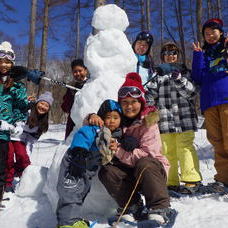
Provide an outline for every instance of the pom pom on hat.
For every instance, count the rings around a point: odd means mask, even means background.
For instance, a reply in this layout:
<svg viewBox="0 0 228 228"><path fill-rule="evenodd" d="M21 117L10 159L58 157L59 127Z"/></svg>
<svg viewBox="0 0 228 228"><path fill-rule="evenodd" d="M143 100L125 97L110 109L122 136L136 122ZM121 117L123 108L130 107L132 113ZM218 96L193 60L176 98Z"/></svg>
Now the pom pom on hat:
<svg viewBox="0 0 228 228"><path fill-rule="evenodd" d="M45 101L45 102L49 103L50 107L52 105L54 98L53 100L52 93L48 91L44 92L46 93L41 94L38 98L36 102L37 103L40 101Z"/></svg>
<svg viewBox="0 0 228 228"><path fill-rule="evenodd" d="M12 46L10 42L6 41L5 41L1 43L0 46L0 54L1 52L4 54L0 55L0 58L4 58L8 59L14 63L15 58L15 54L12 48Z"/></svg>

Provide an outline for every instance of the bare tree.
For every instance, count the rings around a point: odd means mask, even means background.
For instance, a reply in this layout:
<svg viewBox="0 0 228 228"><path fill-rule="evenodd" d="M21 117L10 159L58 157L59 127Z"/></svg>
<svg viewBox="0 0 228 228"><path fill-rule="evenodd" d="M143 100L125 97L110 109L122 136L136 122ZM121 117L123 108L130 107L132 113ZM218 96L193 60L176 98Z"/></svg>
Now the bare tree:
<svg viewBox="0 0 228 228"><path fill-rule="evenodd" d="M141 14L141 29L142 31L145 30L145 4L144 0L140 0Z"/></svg>
<svg viewBox="0 0 228 228"><path fill-rule="evenodd" d="M80 45L80 6L81 8L80 0L78 0L77 5L77 10L76 15L77 13L76 19L77 17L77 20L76 24L77 22L76 33L77 34L76 37L77 35L76 40L76 55L77 59L79 57Z"/></svg>
<svg viewBox="0 0 228 228"><path fill-rule="evenodd" d="M211 12L212 6L211 0L207 0L207 14L208 18L211 18L212 16Z"/></svg>
<svg viewBox="0 0 228 228"><path fill-rule="evenodd" d="M197 39L195 34L194 23L195 25L194 20L193 12L194 14L192 4L192 0L190 0L190 13L191 23L190 21L191 25L192 35L194 39L194 43Z"/></svg>
<svg viewBox="0 0 228 228"><path fill-rule="evenodd" d="M186 64L186 60L185 47L185 43L184 30L183 26L182 11L182 5L181 0L177 0L177 4L176 1L176 0L175 1L176 17L177 17L178 29L180 40L182 56L183 63Z"/></svg>
<svg viewBox="0 0 228 228"><path fill-rule="evenodd" d="M221 6L221 0L217 0L217 3L218 15L219 18L222 19L222 15Z"/></svg>
<svg viewBox="0 0 228 228"><path fill-rule="evenodd" d="M35 38L36 22L36 18L37 4L37 0L32 0L31 9L30 26L29 40L28 53L28 60L27 67L30 69L34 69L35 67L35 60L34 56L35 48Z"/></svg>
<svg viewBox="0 0 228 228"><path fill-rule="evenodd" d="M9 16L8 12L14 12L15 14L16 10L13 6L12 6L5 0L0 0L0 20L8 23L15 23L18 21L14 19Z"/></svg>
<svg viewBox="0 0 228 228"><path fill-rule="evenodd" d="M164 36L163 33L164 17L164 4L163 0L161 0L161 20L160 35L160 42L162 47L164 37L162 36Z"/></svg>
<svg viewBox="0 0 228 228"><path fill-rule="evenodd" d="M196 16L197 32L197 37L198 43L199 41L201 45L203 40L202 35L202 20L201 22L202 14L202 0L196 0Z"/></svg>
<svg viewBox="0 0 228 228"><path fill-rule="evenodd" d="M114 0L114 4L117 4L115 5L120 6L120 2L122 1L118 0Z"/></svg>
<svg viewBox="0 0 228 228"><path fill-rule="evenodd" d="M146 27L149 32L151 29L151 14L150 11L151 13L150 4L151 0L146 0Z"/></svg>

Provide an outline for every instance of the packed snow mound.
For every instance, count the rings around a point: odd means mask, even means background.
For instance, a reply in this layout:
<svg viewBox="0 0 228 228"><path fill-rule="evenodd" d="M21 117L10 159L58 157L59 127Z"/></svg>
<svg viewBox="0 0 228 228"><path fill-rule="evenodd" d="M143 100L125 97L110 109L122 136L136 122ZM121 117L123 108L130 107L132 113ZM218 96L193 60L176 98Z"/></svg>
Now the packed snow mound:
<svg viewBox="0 0 228 228"><path fill-rule="evenodd" d="M107 5L98 7L95 11L92 20L92 26L98 30L102 30L114 28L123 31L125 31L129 24L128 18L124 10L114 4L109 4Z"/></svg>
<svg viewBox="0 0 228 228"><path fill-rule="evenodd" d="M40 197L43 193L43 188L45 184L47 176L47 170L49 170L45 167L37 166L33 165L29 165L23 172L23 174L16 188L16 195L20 197Z"/></svg>

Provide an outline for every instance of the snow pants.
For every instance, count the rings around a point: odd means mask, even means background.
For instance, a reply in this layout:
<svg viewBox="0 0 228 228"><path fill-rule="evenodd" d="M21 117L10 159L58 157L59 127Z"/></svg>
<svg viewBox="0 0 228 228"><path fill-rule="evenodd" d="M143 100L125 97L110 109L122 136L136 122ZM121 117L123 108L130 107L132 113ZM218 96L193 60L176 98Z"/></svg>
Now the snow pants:
<svg viewBox="0 0 228 228"><path fill-rule="evenodd" d="M146 197L145 198L147 208L155 209L159 209L166 208L170 206L169 196L167 191L166 182L166 173L161 162L156 159L150 157L146 157L138 160L136 163L135 167L130 167L122 163L117 159L113 159L113 164L107 164L106 166L102 166L98 174L99 179L105 187L108 192L114 199L121 208L124 208L131 195L133 190L135 186L136 181L142 173L142 175L138 187L133 196L129 206L136 204L141 198L139 192ZM145 166L147 168L144 170Z"/></svg>
<svg viewBox="0 0 228 228"><path fill-rule="evenodd" d="M6 185L8 186L12 186L12 183L14 179L14 175L16 174L17 176L21 177L22 173L27 166L30 165L30 160L26 150L26 146L24 142L18 141L10 141L9 143L9 147L7 163L6 172ZM15 159L14 157L15 154Z"/></svg>
<svg viewBox="0 0 228 228"><path fill-rule="evenodd" d="M224 104L216 106L207 109L204 113L206 130L207 130L207 136L208 140L212 145L214 149L215 155L215 168L217 172L217 173L214 177L215 180L223 183L227 185L228 185L228 104Z"/></svg>
<svg viewBox="0 0 228 228"><path fill-rule="evenodd" d="M201 181L201 174L199 168L199 161L198 156L193 143L194 139L194 131L187 131L180 133L175 133L161 134L161 136L163 147L163 153L169 161L170 165L167 184L169 186L176 186L180 185L180 181L183 182L196 182ZM180 165L180 176L178 171Z"/></svg>
<svg viewBox="0 0 228 228"><path fill-rule="evenodd" d="M64 156L61 163L59 175L58 179L57 190L59 195L59 199L56 213L58 222L58 226L65 225L72 225L80 216L80 211L82 207L84 201L90 190L92 178L96 173L96 171L92 171L86 170L82 175L78 176L72 176L69 172L69 168L71 161L71 157L68 150Z"/></svg>
<svg viewBox="0 0 228 228"><path fill-rule="evenodd" d="M8 144L9 142L4 140L0 140L0 188L3 189L1 188L5 185L6 173L6 168L8 152L9 145Z"/></svg>

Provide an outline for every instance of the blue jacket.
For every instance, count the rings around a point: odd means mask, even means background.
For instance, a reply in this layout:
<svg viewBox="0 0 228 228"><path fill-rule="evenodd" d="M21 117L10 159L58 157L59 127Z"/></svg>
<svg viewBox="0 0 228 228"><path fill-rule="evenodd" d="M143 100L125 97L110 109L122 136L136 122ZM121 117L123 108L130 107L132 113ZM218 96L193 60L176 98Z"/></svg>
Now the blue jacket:
<svg viewBox="0 0 228 228"><path fill-rule="evenodd" d="M100 130L100 127L96 126L90 126L85 125L87 126L82 126L74 135L70 148L71 149L78 147L85 149L90 152L90 154L87 160L87 169L91 169L101 163L99 162L101 159L101 155L98 148L96 144L96 139Z"/></svg>
<svg viewBox="0 0 228 228"><path fill-rule="evenodd" d="M216 106L222 104L228 103L228 74L226 71L214 72L210 71L210 65L209 58L202 52L198 52L194 51L193 55L192 72L192 78L200 87L200 104L202 112L211 107Z"/></svg>

